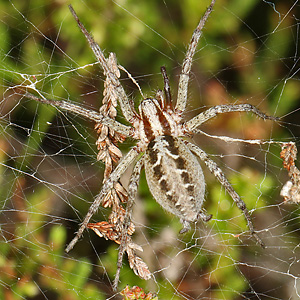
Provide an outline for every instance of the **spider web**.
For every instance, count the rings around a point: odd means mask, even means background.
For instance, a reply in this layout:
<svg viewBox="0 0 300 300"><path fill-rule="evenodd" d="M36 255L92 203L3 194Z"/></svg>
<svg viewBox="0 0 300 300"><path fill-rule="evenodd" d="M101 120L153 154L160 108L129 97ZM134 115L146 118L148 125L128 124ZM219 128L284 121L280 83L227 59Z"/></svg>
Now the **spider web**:
<svg viewBox="0 0 300 300"><path fill-rule="evenodd" d="M234 113L221 115L200 128L204 133L193 137L193 141L209 154L220 166L249 209L256 229L266 245L266 249L259 248L249 234L243 215L210 172L203 166L206 179L206 209L214 218L204 225L200 220L186 235L179 235L181 224L177 218L166 213L153 199L148 190L144 174L140 178L139 195L134 204L133 220L137 229L132 239L145 250L139 254L148 265L153 275L149 282L138 278L129 267L126 258L121 271L119 290L129 286L137 286L157 294L159 299L300 299L300 231L299 204L286 204L279 192L288 179L288 172L284 169L279 144L268 143L257 145L243 142L250 139L299 143L299 106L300 102L299 65L299 1L266 1L260 0L238 1L218 1L205 27L204 34L194 59L190 84L187 119L212 106L220 104L251 103L264 112L281 117L279 122L262 121L248 114ZM85 107L97 110L101 105L104 77L85 40L69 12L65 1L39 1L27 3L23 1L10 1L1 4L0 38L1 74L0 165L1 212L0 217L0 299L122 299L121 295L111 289L116 267L118 248L114 243L100 238L91 231L85 231L84 236L69 254L64 253L65 246L72 238L102 184L104 165L97 161L96 136L93 123L78 117L21 97L15 87L26 86L30 92L50 99L74 101ZM193 0L181 4L170 1L102 1L74 1L73 5L79 17L103 49L117 53L118 60L138 82L145 96L151 97L164 84L159 71L162 65L166 66L171 82L171 87L175 98L181 63L191 35L209 2ZM138 104L142 97L133 82L123 72L121 81L130 97ZM102 208L92 219L96 222L107 220L110 210ZM120 147L124 154L133 146L133 141L127 140ZM228 142L216 136L229 136L239 140ZM121 179L126 187L131 169ZM125 122L123 117L118 117L118 121Z"/></svg>

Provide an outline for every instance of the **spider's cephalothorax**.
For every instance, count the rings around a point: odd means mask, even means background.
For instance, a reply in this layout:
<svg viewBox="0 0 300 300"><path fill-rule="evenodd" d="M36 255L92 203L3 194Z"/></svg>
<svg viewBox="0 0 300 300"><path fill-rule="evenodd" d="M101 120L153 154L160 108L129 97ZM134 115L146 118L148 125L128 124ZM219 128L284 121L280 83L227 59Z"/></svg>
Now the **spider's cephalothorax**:
<svg viewBox="0 0 300 300"><path fill-rule="evenodd" d="M139 106L139 112L140 116L132 123L135 128L135 133L134 137L140 140L139 146L142 152L144 151L150 141L156 137L162 135L169 135L177 137L184 135L184 128L180 123L181 119L179 115L173 111L170 105L168 107L165 103L163 97L160 101L156 99L148 98L143 100ZM161 94L159 90L157 95Z"/></svg>
<svg viewBox="0 0 300 300"><path fill-rule="evenodd" d="M123 254L127 252L130 265L137 275L145 279L149 279L151 274L147 267L135 253L135 250L141 248L132 242L130 236L134 231L134 226L130 220L131 212L137 191L138 183L142 167L145 167L146 177L151 193L159 204L168 211L179 217L183 225L181 232L188 230L191 222L195 222L200 217L203 221L208 221L212 217L204 212L202 208L205 191L205 183L203 173L197 158L203 162L225 189L243 213L252 235L263 248L265 246L254 230L250 215L243 201L228 181L220 167L200 147L183 139L199 132L198 127L219 114L234 112L250 112L263 119L276 121L278 119L265 114L250 104L218 105L205 110L190 120L184 122L182 115L187 105L188 82L194 54L205 23L212 10L215 0L211 0L210 5L201 19L192 36L181 70L175 107L173 108L169 82L165 68L161 69L164 80L164 93L159 90L154 98L146 98L141 102L138 114L135 110L133 103L129 100L119 80L119 70L124 70L134 82L140 88L134 79L123 67L118 65L113 54L106 58L98 45L82 24L71 5L70 10L103 69L106 78L103 104L100 113L95 111L84 108L67 101L55 101L43 98L39 98L27 92L27 97L80 115L96 122L96 127L100 135L96 144L102 149L98 158L105 162L107 167L107 176L100 192L91 206L76 235L66 249L67 253L72 249L87 227L91 228L100 236L112 240L121 245L118 260L118 267L113 288L117 287ZM94 224L89 224L90 219L97 211L101 204L113 208L108 222L101 222ZM117 146L117 142L123 141L127 136L135 139L139 142L119 161L122 154ZM129 166L135 163L128 188L128 194L122 186L119 180ZM132 126L123 125L114 119L116 113L115 106L119 103L123 116ZM127 200L126 212L121 204ZM119 163L115 166L112 165L112 161Z"/></svg>

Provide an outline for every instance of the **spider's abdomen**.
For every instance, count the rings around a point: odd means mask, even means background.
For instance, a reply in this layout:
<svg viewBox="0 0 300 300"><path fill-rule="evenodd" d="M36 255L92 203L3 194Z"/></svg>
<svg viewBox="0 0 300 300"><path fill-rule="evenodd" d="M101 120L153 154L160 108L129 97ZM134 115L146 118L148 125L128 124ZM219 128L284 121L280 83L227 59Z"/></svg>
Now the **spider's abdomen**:
<svg viewBox="0 0 300 300"><path fill-rule="evenodd" d="M184 226L184 230L189 229L189 223L196 221L200 212L204 200L205 184L203 173L200 165L198 161L181 139L166 135L155 137L150 143L145 152L145 170L147 182L152 195L161 206L168 211L179 217Z"/></svg>

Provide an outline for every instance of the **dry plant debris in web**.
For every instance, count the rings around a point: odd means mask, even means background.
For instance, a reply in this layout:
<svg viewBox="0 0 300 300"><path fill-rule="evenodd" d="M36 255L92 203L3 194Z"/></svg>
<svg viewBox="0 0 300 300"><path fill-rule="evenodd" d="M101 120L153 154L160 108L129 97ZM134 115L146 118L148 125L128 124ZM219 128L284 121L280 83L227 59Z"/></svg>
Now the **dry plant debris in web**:
<svg viewBox="0 0 300 300"><path fill-rule="evenodd" d="M296 146L294 142L290 142L288 143L283 143L282 148L280 155L283 160L283 164L284 168L288 171L289 178L290 178L283 187L280 194L284 199L285 202L296 203L300 203L300 172L298 168L297 168L295 164L295 160L297 159L297 150Z"/></svg>
<svg viewBox="0 0 300 300"><path fill-rule="evenodd" d="M137 286L135 286L131 288L127 285L120 293L123 297L124 295L124 300L158 300L158 298L155 294L149 293L145 294L144 290Z"/></svg>
<svg viewBox="0 0 300 300"><path fill-rule="evenodd" d="M135 84L143 95L137 83L123 67L118 65L114 54L110 54L107 59L99 46L80 21L73 8L69 6L70 10L80 29L88 41L89 45L100 64L106 77L103 101L99 112L85 108L68 101L57 101L46 99L39 92L39 98L27 91L32 87L27 87L26 97L77 114L94 121L98 136L96 144L99 150L97 158L105 163L105 171L102 189L95 199L75 236L66 249L68 253L77 242L86 228L92 228L99 236L113 241L120 245L115 279L112 288L117 289L124 252L127 253L130 266L138 276L144 279L151 279L151 274L147 266L135 252L143 249L134 243L131 237L135 230L131 217L133 205L137 192L139 179L142 168L145 168L147 182L152 195L163 208L177 216L180 220L183 226L180 234L190 230L190 224L200 219L206 222L210 220L212 216L207 214L203 207L205 192L205 182L203 172L198 160L200 159L225 189L244 215L250 232L253 237L260 246L264 248L264 243L255 231L249 212L245 204L229 182L220 168L200 147L182 138L192 136L197 133L202 133L197 127L220 114L234 112L249 112L264 120L279 121L276 117L266 115L251 104L218 105L205 110L186 122L183 118L187 103L188 85L193 58L204 26L216 1L212 0L210 5L199 22L193 34L183 61L179 81L176 102L172 100L169 81L165 67L161 68L164 85L164 90L158 90L154 98L144 98L141 102L137 111L125 92L119 80L120 70L124 71ZM107 222L89 223L90 219L97 211L100 205L111 208L111 213ZM121 160L122 154L118 147L118 143L122 142L128 137L135 139L137 143ZM131 164L134 164L127 191L118 180ZM116 107L119 103L123 116L131 125L125 125L115 120L117 112ZM247 140L239 139L239 141L253 144L280 143L273 141ZM235 140L223 135L222 139L229 142Z"/></svg>

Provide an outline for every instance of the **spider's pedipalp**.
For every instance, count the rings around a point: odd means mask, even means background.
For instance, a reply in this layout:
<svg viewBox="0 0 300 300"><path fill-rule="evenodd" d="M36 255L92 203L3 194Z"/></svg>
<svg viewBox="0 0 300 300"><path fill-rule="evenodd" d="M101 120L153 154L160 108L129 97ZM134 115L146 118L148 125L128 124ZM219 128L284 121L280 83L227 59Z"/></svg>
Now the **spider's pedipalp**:
<svg viewBox="0 0 300 300"><path fill-rule="evenodd" d="M119 180L121 176L132 162L135 160L139 153L137 152L135 148L132 148L127 154L119 163L111 174L109 178L104 184L100 192L90 207L88 212L83 221L73 240L69 243L65 250L68 253L74 246L82 235L87 226L91 218L96 212L101 204L103 197L107 194L109 190L113 188L113 184Z"/></svg>
<svg viewBox="0 0 300 300"><path fill-rule="evenodd" d="M105 77L106 75L110 79L115 88L115 92L119 101L123 115L129 121L133 119L136 115L136 114L119 80L115 74L110 68L107 62L107 60L98 44L96 43L91 35L80 21L71 4L69 6L70 11L77 23L80 29L86 38L96 58L100 63L100 64L103 69Z"/></svg>
<svg viewBox="0 0 300 300"><path fill-rule="evenodd" d="M118 64L118 68L126 73L130 80L135 84L139 91L143 99L145 99L145 97L139 84L138 83L130 73L130 72L126 70L123 66L119 65ZM129 104L132 106L134 105Z"/></svg>
<svg viewBox="0 0 300 300"><path fill-rule="evenodd" d="M272 116L266 115L266 114L262 112L254 106L250 104L239 104L233 105L230 104L226 105L220 105L214 106L199 114L190 120L185 123L187 131L192 131L199 126L209 120L213 118L219 114L231 112L250 112L256 115L262 119L265 120L270 120L277 121L280 119L279 118Z"/></svg>
<svg viewBox="0 0 300 300"><path fill-rule="evenodd" d="M257 234L255 230L248 210L244 202L233 188L225 176L223 172L219 166L211 159L208 156L204 151L197 146L187 141L186 140L186 144L192 152L196 154L206 165L208 168L218 180L221 184L226 190L238 207L243 213L247 222L248 227L252 236L256 239L257 243L263 248L266 248L263 242Z"/></svg>
<svg viewBox="0 0 300 300"><path fill-rule="evenodd" d="M198 43L200 38L202 34L202 30L212 10L216 0L212 0L210 5L207 9L203 16L200 20L193 34L184 60L182 66L178 87L177 102L176 101L175 111L182 112L185 110L187 99L188 86L189 80L189 76L191 69L194 54L195 54Z"/></svg>
<svg viewBox="0 0 300 300"><path fill-rule="evenodd" d="M161 67L161 71L164 81L164 87L166 102L165 100L167 108L172 108L172 98L170 89L170 85L168 76L166 70L165 66Z"/></svg>
<svg viewBox="0 0 300 300"><path fill-rule="evenodd" d="M159 89L160 90L157 90L155 97L155 98L158 102L160 106L160 107L164 107L165 103L164 104L165 100L163 91Z"/></svg>

